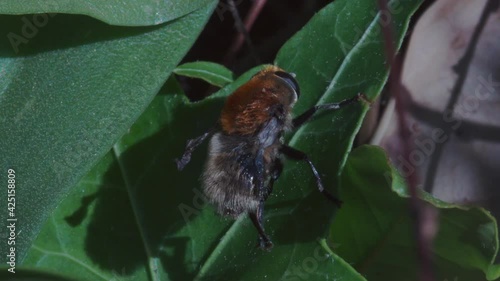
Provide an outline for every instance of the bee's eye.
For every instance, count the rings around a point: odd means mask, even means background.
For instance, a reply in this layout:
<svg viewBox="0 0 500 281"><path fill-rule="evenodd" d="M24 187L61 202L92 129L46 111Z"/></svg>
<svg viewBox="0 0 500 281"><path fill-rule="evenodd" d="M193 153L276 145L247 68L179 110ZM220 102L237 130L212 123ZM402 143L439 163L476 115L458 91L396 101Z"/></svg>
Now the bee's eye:
<svg viewBox="0 0 500 281"><path fill-rule="evenodd" d="M298 84L296 80L292 74L286 72L280 71L278 71L274 73L274 74L282 79L296 92L297 96L297 99L300 95L300 89Z"/></svg>

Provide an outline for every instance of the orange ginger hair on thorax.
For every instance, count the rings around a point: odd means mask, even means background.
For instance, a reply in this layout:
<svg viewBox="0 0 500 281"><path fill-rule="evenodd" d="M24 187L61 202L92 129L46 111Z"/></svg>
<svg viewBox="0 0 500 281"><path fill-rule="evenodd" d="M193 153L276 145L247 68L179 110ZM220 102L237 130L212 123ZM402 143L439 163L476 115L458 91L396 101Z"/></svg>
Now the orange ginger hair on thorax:
<svg viewBox="0 0 500 281"><path fill-rule="evenodd" d="M255 133L261 126L271 118L269 114L269 109L273 107L281 104L289 109L295 100L291 102L289 90L280 78L274 75L277 71L285 71L276 66L268 66L254 76L246 83L240 87L228 97L221 113L220 122L224 133L229 134L250 135Z"/></svg>

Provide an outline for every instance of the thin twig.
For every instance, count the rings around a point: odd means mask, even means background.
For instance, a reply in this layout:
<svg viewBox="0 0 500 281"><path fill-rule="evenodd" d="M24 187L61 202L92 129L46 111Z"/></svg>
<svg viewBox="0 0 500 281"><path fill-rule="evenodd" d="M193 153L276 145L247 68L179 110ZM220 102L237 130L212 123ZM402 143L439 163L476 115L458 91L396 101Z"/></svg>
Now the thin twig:
<svg viewBox="0 0 500 281"><path fill-rule="evenodd" d="M443 114L443 118L450 120L453 120L454 110L459 97L462 91L463 86L467 76L468 72L479 38L490 15L498 9L500 1L496 0L489 0L483 10L480 18L464 55L453 68L453 70L458 76L455 84L452 90L450 99ZM424 188L427 192L432 192L440 159L443 151L444 146L450 138L448 137L446 141L438 143L430 161L427 172L427 176L425 181ZM449 125L444 127L445 136L451 136L452 131L456 129Z"/></svg>
<svg viewBox="0 0 500 281"><path fill-rule="evenodd" d="M250 38L249 33L256 19L260 13L265 4L266 4L267 0L255 0L252 5L246 17L244 22L242 22L233 0L228 0L228 3L235 22L238 33L232 42L227 54L224 59L226 65L230 63L245 41L249 49L251 54L258 63L260 63L255 48L254 48Z"/></svg>
<svg viewBox="0 0 500 281"><path fill-rule="evenodd" d="M402 61L399 55L396 54L396 47L394 41L392 21L387 24L381 24L385 52L389 63L388 65L391 71L388 83L389 90L396 102L396 109L399 119L399 131L403 144L403 158L408 160L412 149L411 135L406 116L405 108L410 98L409 90L402 84L401 79ZM432 220L436 218L429 216L432 214L425 211L423 203L418 197L417 186L417 172L409 174L407 178L408 186L410 197L410 211L414 218L414 222L418 261L419 265L420 280L425 281L430 281L434 280L434 276L432 266L432 253L431 249L433 236L431 232L426 231L436 224ZM385 14L389 14L389 12L387 0L378 0L379 10Z"/></svg>

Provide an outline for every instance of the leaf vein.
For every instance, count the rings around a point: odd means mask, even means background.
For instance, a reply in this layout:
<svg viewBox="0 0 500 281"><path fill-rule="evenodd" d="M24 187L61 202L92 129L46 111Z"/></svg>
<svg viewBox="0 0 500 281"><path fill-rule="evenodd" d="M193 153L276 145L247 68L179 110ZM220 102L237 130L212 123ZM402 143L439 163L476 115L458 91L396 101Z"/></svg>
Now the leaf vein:
<svg viewBox="0 0 500 281"><path fill-rule="evenodd" d="M53 255L51 256L56 256L65 258L78 264L93 273L98 276L104 280L109 280L104 276L85 263L73 256L67 253L61 253L47 250L37 246L38 245L32 244L32 248L37 250L48 256Z"/></svg>

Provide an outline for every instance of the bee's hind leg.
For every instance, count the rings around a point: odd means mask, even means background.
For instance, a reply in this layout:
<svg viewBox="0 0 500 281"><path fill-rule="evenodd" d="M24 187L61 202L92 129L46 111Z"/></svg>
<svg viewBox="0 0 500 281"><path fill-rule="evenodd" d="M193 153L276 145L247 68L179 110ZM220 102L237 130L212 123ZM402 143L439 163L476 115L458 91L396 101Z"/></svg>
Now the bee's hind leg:
<svg viewBox="0 0 500 281"><path fill-rule="evenodd" d="M263 224L264 201L260 201L259 205L256 211L254 212L250 212L249 214L250 218L252 221L259 234L259 242L258 246L262 249L266 250L270 250L273 246L273 243L265 232Z"/></svg>
<svg viewBox="0 0 500 281"><path fill-rule="evenodd" d="M281 152L288 157L295 160L299 160L306 161L309 165L311 169L316 180L317 187L320 192L328 199L337 205L337 207L341 207L342 201L340 200L324 188L321 178L316 168L312 162L305 153L289 146L283 145L281 148Z"/></svg>
<svg viewBox="0 0 500 281"><path fill-rule="evenodd" d="M177 166L178 170L180 171L190 162L192 153L198 146L202 144L205 139L215 133L216 129L212 128L200 136L196 138L188 140L186 146L185 151L181 158L179 159L175 159Z"/></svg>

